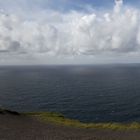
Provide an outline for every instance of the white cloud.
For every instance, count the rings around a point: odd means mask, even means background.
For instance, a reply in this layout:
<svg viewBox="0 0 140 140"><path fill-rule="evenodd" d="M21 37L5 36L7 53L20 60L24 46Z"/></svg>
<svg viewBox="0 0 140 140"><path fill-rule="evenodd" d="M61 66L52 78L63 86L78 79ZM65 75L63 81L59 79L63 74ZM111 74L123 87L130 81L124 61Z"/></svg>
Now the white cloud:
<svg viewBox="0 0 140 140"><path fill-rule="evenodd" d="M117 1L113 11L108 12L100 11L101 12L96 11L93 13L85 13L78 11L72 11L68 13L62 13L54 10L38 11L30 17L24 16L19 16L19 14L5 14L5 12L0 12L0 57L2 61L9 58L11 60L19 59L27 58L29 59L33 57L38 59L43 57L46 58L50 56L53 57L63 56L67 57L76 56L97 56L101 57L106 54L112 56L124 55L128 56L134 54L138 55L140 51L140 12L137 8L127 7L123 8L122 1Z"/></svg>

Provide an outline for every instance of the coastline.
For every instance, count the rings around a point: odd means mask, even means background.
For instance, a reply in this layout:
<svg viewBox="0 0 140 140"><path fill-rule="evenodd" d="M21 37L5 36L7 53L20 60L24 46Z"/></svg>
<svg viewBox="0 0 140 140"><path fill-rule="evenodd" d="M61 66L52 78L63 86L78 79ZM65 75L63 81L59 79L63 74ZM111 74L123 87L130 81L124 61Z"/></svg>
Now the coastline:
<svg viewBox="0 0 140 140"><path fill-rule="evenodd" d="M20 116L20 115L34 118L44 123L52 123L58 125L68 126L77 128L90 129L103 129L120 130L140 130L140 122L121 123L117 122L110 122L98 123L90 122L88 123L82 122L78 120L67 118L62 114L61 113L53 112L22 112L18 112L0 108L0 114L8 114Z"/></svg>
<svg viewBox="0 0 140 140"><path fill-rule="evenodd" d="M28 115L36 118L43 122L49 122L60 125L69 126L80 128L89 129L103 129L120 130L140 130L140 122L123 123L110 122L102 123L93 123L95 122L87 123L81 122L78 120L77 120L66 118L62 115L64 114L52 112L27 112L29 113L24 113L24 115Z"/></svg>
<svg viewBox="0 0 140 140"><path fill-rule="evenodd" d="M7 140L60 140L136 140L140 139L140 124L138 123L127 124L105 123L98 124L92 123L83 123L76 120L66 119L63 115L58 113L42 112L41 112L20 113L13 111L0 109L0 139Z"/></svg>

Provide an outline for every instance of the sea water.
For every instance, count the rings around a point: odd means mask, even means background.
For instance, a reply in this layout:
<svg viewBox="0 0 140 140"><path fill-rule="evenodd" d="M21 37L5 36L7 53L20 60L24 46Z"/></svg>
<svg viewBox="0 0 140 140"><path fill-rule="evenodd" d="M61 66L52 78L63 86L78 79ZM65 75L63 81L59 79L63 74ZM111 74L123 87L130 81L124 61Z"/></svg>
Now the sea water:
<svg viewBox="0 0 140 140"><path fill-rule="evenodd" d="M140 64L119 64L117 65L79 65L75 66L71 65L55 66L57 65L49 66L0 66L0 106L13 110L22 112L37 111L44 111L59 112L63 113L65 117L79 120L85 122L125 122L140 121Z"/></svg>

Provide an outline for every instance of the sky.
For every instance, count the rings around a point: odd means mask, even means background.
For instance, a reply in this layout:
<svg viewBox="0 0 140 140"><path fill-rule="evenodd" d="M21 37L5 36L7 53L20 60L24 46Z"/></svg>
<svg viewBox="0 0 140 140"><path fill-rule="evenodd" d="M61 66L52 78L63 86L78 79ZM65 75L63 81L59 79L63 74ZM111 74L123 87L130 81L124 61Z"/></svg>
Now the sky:
<svg viewBox="0 0 140 140"><path fill-rule="evenodd" d="M13 0L0 0L0 65L23 65L27 64L32 65L37 64L87 64L110 63L139 63L140 51L140 12L139 8L140 2L139 0Z"/></svg>

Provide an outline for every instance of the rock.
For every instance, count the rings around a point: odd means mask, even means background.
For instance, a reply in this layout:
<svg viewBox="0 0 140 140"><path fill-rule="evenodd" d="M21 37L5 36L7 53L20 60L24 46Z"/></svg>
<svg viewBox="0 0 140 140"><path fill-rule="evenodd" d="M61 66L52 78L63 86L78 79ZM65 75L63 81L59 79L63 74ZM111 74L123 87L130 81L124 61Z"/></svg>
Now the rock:
<svg viewBox="0 0 140 140"><path fill-rule="evenodd" d="M15 111L8 110L0 108L0 114L6 114L15 115L19 115L21 114Z"/></svg>

